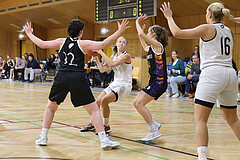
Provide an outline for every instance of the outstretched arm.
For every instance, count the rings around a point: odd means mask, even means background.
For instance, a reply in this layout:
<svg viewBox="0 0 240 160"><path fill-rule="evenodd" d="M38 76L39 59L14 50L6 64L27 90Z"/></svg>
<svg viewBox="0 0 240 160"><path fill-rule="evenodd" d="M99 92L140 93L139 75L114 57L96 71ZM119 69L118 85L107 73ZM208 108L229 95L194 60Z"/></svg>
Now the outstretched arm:
<svg viewBox="0 0 240 160"><path fill-rule="evenodd" d="M173 18L173 14L171 9L170 7L170 3L168 2L169 3L164 2L162 5L162 9L161 7L160 9L163 13L168 22L169 27L174 37L182 39L191 39L198 38L202 37L204 39L208 39L212 38L215 34L215 28L212 26L211 26L208 24L201 25L197 27L190 29L180 29L176 24Z"/></svg>
<svg viewBox="0 0 240 160"><path fill-rule="evenodd" d="M80 45L81 47L84 51L89 50L97 50L102 49L107 47L115 41L126 29L131 27L132 26L127 26L129 22L127 19L123 19L122 23L117 22L118 24L118 30L110 36L103 41L101 42L92 41L88 40L84 40L80 41Z"/></svg>
<svg viewBox="0 0 240 160"><path fill-rule="evenodd" d="M142 46L145 52L146 50L146 53L149 49L149 47L146 42L142 39L141 34L144 34L144 30L146 26L145 24L141 27L139 23L139 17L136 21L136 26L138 34L139 39Z"/></svg>
<svg viewBox="0 0 240 160"><path fill-rule="evenodd" d="M130 63L131 62L131 58L129 54L125 54L118 59L114 61L113 60L112 58L107 57L107 56L102 50L98 50L98 52L103 58L106 63L111 67L117 66L122 64L126 62L126 63Z"/></svg>
<svg viewBox="0 0 240 160"><path fill-rule="evenodd" d="M140 27L140 23L147 19L147 15L145 14L143 15L141 15L136 21L136 26L138 33L139 38L142 45L145 51L148 51L149 50L149 46L147 46L146 42L147 42L153 46L155 48L160 48L160 49L162 48L160 44L157 40L152 39L145 34L143 28L144 30L145 26L144 24L142 29L141 25Z"/></svg>
<svg viewBox="0 0 240 160"><path fill-rule="evenodd" d="M37 37L33 34L33 28L31 26L31 22L28 23L27 21L27 24L24 26L23 27L25 31L25 32L29 38L30 38L32 42L36 44L38 47L43 48L60 48L62 44L63 44L65 40L64 38L60 38L52 41L44 41Z"/></svg>

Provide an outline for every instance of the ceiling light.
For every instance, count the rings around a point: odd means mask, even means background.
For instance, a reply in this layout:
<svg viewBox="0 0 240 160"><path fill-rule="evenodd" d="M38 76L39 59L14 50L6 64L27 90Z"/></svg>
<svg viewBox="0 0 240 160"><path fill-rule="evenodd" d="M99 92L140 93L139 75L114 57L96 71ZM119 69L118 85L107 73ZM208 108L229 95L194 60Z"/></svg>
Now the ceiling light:
<svg viewBox="0 0 240 160"><path fill-rule="evenodd" d="M21 34L19 34L19 39L21 39L25 37L25 35Z"/></svg>
<svg viewBox="0 0 240 160"><path fill-rule="evenodd" d="M100 30L101 34L105 34L109 32L110 31L106 28L101 28L101 32Z"/></svg>
<svg viewBox="0 0 240 160"><path fill-rule="evenodd" d="M48 18L47 20L55 24L60 24L60 22L52 18Z"/></svg>

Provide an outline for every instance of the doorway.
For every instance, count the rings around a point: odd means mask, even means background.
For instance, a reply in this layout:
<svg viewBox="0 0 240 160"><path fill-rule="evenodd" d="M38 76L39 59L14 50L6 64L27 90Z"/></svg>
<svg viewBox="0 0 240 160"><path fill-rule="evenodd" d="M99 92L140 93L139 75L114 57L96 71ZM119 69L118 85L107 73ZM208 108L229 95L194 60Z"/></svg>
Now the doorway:
<svg viewBox="0 0 240 160"><path fill-rule="evenodd" d="M20 40L20 56L22 57L26 52L26 40Z"/></svg>

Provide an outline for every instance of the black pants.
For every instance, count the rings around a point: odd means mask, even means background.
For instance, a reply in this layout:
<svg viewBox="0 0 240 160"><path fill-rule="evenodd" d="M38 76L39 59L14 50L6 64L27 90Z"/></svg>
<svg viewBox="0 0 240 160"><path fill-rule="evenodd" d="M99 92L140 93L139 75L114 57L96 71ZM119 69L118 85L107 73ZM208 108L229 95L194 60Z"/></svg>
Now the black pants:
<svg viewBox="0 0 240 160"><path fill-rule="evenodd" d="M22 68L24 69L14 69L14 80L18 80L18 73L21 73L21 80L24 80L24 70L26 69Z"/></svg>

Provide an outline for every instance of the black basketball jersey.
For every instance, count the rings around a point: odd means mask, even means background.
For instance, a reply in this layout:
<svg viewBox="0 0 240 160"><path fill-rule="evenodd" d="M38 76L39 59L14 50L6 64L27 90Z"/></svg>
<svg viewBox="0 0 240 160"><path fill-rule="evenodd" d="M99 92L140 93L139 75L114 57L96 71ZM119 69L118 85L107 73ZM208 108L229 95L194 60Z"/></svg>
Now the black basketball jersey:
<svg viewBox="0 0 240 160"><path fill-rule="evenodd" d="M67 37L62 47L59 52L60 62L60 66L59 70L62 71L84 71L84 53L80 47L78 39L73 39L69 37Z"/></svg>
<svg viewBox="0 0 240 160"><path fill-rule="evenodd" d="M1 61L0 62L0 67L2 67L4 60L3 60Z"/></svg>
<svg viewBox="0 0 240 160"><path fill-rule="evenodd" d="M163 52L161 53L155 53L155 52L152 47L151 45L149 48L149 50L147 56L148 63L149 67L149 74L152 76L163 77L167 77L166 64L166 59L165 50L163 47Z"/></svg>
<svg viewBox="0 0 240 160"><path fill-rule="evenodd" d="M13 62L12 61L14 60L10 59L7 61L7 66L10 67L14 66L13 65Z"/></svg>

